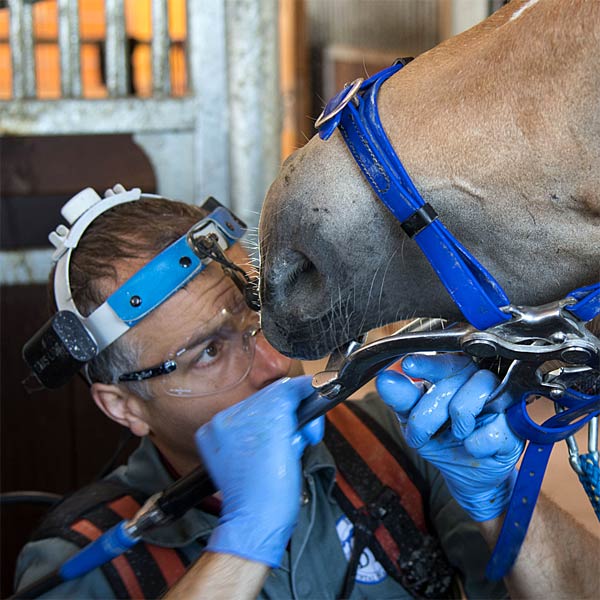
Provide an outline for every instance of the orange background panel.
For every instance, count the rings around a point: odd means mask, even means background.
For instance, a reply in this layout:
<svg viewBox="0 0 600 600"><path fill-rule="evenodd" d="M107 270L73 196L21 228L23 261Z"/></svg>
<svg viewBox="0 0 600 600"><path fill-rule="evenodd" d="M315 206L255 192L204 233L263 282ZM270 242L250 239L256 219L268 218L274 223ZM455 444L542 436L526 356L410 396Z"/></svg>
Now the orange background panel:
<svg viewBox="0 0 600 600"><path fill-rule="evenodd" d="M37 98L49 99L60 97L60 61L57 43L58 31L58 17L56 0L44 0L33 5L33 29L34 33L37 87ZM106 37L104 0L79 0L79 22L81 46L81 69L83 96L87 98L99 98L107 95L100 71L102 49L99 43ZM152 35L151 0L125 0L125 24L128 37L143 43L135 46L131 59L133 82L138 96L151 96L152 85L150 40ZM171 41L178 43L170 49L170 62L172 74L173 95L183 95L187 88L185 51L181 44L185 42L187 30L186 0L168 0L169 32ZM12 72L9 45L9 9L0 9L0 99L10 99L12 94L11 76Z"/></svg>

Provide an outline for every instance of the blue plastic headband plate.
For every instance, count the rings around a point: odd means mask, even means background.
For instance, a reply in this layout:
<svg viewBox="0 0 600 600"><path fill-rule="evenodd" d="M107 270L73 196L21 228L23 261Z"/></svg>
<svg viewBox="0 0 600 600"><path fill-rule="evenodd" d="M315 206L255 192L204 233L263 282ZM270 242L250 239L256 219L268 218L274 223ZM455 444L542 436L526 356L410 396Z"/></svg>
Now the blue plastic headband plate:
<svg viewBox="0 0 600 600"><path fill-rule="evenodd" d="M107 302L121 320L131 328L205 269L209 261L204 262L197 256L189 245L185 234L155 257L137 272L108 298ZM192 228L197 232L205 230L207 234L215 233L220 241L221 249L225 251L240 239L245 232L233 215L223 207L219 207Z"/></svg>

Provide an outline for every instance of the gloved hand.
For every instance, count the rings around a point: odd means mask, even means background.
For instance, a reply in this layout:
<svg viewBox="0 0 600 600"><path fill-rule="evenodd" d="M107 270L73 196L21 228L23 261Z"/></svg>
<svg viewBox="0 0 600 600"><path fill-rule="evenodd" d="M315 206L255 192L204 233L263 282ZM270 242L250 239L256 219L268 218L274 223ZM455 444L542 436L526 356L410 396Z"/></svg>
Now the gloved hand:
<svg viewBox="0 0 600 600"><path fill-rule="evenodd" d="M219 413L195 433L196 444L206 467L223 497L222 513L218 525L210 537L207 547L209 551L229 553L274 567L278 567L298 517L302 484L300 459L307 445L317 443L323 438L324 422L322 417L297 430L296 410L301 400L313 392L310 376L292 378L285 378L272 384L238 404Z"/></svg>
<svg viewBox="0 0 600 600"><path fill-rule="evenodd" d="M479 370L473 361L465 355L444 354L435 356L413 355L405 357L402 363L404 373L411 377L425 380L433 384L428 390L421 382L414 383L399 373L385 370L376 380L377 389L384 401L395 410L401 423L408 445L417 449L420 455L438 468L443 475L453 496L475 521L483 521L494 518L503 513L509 503L517 473L515 467L525 443L513 433L509 427L504 413L479 415L485 403L497 386L497 379L490 371ZM449 418L452 426L436 434Z"/></svg>

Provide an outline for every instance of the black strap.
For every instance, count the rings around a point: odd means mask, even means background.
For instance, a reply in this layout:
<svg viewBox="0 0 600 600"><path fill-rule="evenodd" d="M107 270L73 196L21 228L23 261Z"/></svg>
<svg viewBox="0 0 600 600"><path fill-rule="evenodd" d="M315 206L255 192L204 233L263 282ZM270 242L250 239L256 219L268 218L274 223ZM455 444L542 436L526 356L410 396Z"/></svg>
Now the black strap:
<svg viewBox="0 0 600 600"><path fill-rule="evenodd" d="M354 545L340 598L348 598L353 589L359 557L367 545L389 575L395 579L416 598L443 598L449 593L452 581L453 572L436 538L420 530L402 504L401 500L395 492L384 484L362 459L345 437L328 419L324 440L333 457L339 472L364 504L357 509L337 484L334 489L334 494L341 508L354 525ZM349 402L346 406L374 433L387 451L386 456L391 454L420 491L425 488L424 480L408 460L401 448L383 427L354 403ZM380 544L374 534L381 524L387 529L398 549L399 556L390 556Z"/></svg>
<svg viewBox="0 0 600 600"><path fill-rule="evenodd" d="M395 461L400 465L419 492L422 498L423 504L427 504L429 500L429 488L424 477L414 464L408 457L403 449L398 442L383 425L370 414L357 402L347 402L346 406L352 412L364 423L386 450L393 456Z"/></svg>
<svg viewBox="0 0 600 600"><path fill-rule="evenodd" d="M57 504L47 514L40 525L33 533L30 539L34 541L58 535L68 526L87 513L122 496L130 495L141 504L145 501L146 495L137 490L127 487L117 480L105 479L88 485L74 493L67 496Z"/></svg>
<svg viewBox="0 0 600 600"><path fill-rule="evenodd" d="M110 508L110 502L129 495L141 506L146 499L146 495L139 491L125 486L116 480L102 480L89 485L66 498L52 511L35 532L32 539L36 540L57 537L64 539L82 548L90 543L89 538L73 529L72 525L78 521L85 519L102 532L106 531L121 521L122 517ZM158 598L167 590L167 583L156 561L152 555L146 543L140 542L122 555L134 573L144 598ZM112 563L108 561L101 568L114 593L116 598L130 598L129 593L118 571ZM173 548L184 566L189 566L190 562L186 554L177 548Z"/></svg>

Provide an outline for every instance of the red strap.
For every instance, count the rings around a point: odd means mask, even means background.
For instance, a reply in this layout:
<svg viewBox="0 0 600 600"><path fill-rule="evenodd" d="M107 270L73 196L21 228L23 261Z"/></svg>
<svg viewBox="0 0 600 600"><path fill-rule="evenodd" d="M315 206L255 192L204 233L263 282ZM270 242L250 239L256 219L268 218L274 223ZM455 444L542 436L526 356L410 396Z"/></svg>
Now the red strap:
<svg viewBox="0 0 600 600"><path fill-rule="evenodd" d="M398 567L397 562L397 558L400 554L400 550L387 528L382 523L375 531L374 535L385 553L394 564ZM342 475L339 472L336 476L336 483L344 495L351 503L357 509L363 506L364 504L360 497Z"/></svg>
<svg viewBox="0 0 600 600"><path fill-rule="evenodd" d="M340 404L326 414L331 422L342 434L367 465L380 480L385 485L392 489L398 496L404 508L421 531L427 532L426 524L420 492L394 457L383 445L377 436L344 404Z"/></svg>
<svg viewBox="0 0 600 600"><path fill-rule="evenodd" d="M146 548L152 556L158 567L169 588L185 573L186 568L177 551L171 548L167 548L152 544L146 542ZM138 502L131 496L124 496L107 505L122 518L125 519L131 518L139 510L140 506Z"/></svg>
<svg viewBox="0 0 600 600"><path fill-rule="evenodd" d="M107 505L109 508L123 519L131 519L139 509L141 505L131 496L127 495L117 499Z"/></svg>

